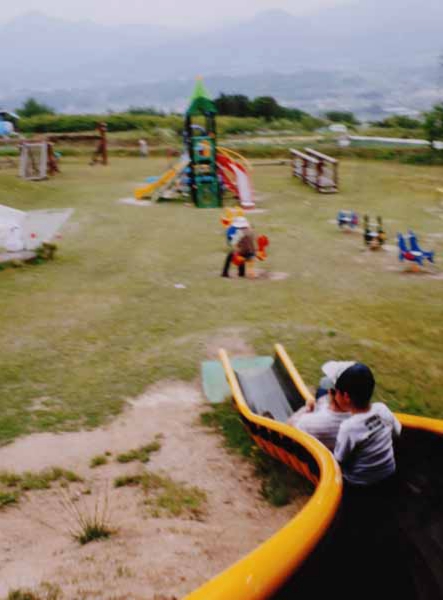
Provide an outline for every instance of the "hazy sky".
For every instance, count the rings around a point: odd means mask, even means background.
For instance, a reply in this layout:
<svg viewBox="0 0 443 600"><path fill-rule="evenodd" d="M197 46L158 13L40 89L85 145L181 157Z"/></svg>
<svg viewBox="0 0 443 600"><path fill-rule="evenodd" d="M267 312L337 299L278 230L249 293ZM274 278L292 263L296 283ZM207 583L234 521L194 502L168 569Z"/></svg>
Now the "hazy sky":
<svg viewBox="0 0 443 600"><path fill-rule="evenodd" d="M214 24L221 20L234 20L250 17L261 10L274 9L283 9L295 14L310 12L319 8L351 2L353 0L123 0L16 0L1 2L0 21L4 22L29 11L40 11L52 16L73 20L88 19L103 23L135 23L139 22L161 24L169 24L174 26L199 27L210 24Z"/></svg>

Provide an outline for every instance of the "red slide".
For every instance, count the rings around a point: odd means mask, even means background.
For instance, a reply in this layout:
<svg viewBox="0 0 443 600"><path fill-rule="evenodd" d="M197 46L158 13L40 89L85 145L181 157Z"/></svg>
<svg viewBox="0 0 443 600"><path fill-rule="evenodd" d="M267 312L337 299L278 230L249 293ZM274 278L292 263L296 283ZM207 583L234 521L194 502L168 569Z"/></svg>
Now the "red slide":
<svg viewBox="0 0 443 600"><path fill-rule="evenodd" d="M242 163L234 160L224 155L219 153L216 162L224 182L226 186L240 201L241 206L246 209L254 208L255 204L252 186L247 170Z"/></svg>
<svg viewBox="0 0 443 600"><path fill-rule="evenodd" d="M228 157L217 153L217 157L216 161L224 183L227 188L238 198L239 194L238 188L236 182L235 174L232 168L231 161Z"/></svg>

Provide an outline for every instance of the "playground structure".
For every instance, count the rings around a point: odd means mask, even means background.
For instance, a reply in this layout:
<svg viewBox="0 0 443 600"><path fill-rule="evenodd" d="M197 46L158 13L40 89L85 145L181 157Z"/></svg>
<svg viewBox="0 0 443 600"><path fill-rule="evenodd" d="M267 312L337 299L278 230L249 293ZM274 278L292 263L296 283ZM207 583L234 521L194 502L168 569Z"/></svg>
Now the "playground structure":
<svg viewBox="0 0 443 600"><path fill-rule="evenodd" d="M358 215L354 211L344 210L340 210L337 216L337 224L340 229L344 231L351 231L355 229L359 224L359 220Z"/></svg>
<svg viewBox="0 0 443 600"><path fill-rule="evenodd" d="M408 234L404 236L400 233L397 234L398 245L399 249L399 260L402 262L406 260L407 262L412 263L412 270L417 271L423 266L424 260L434 264L434 251L423 251L418 244L417 238L413 231L409 230ZM407 243L407 242L409 242L409 247Z"/></svg>
<svg viewBox="0 0 443 600"><path fill-rule="evenodd" d="M366 246L372 250L376 250L381 249L384 244L387 237L383 227L382 218L381 216L377 216L377 225L371 225L368 215L364 215L364 230L363 235Z"/></svg>
<svg viewBox="0 0 443 600"><path fill-rule="evenodd" d="M443 457L443 420L396 414L404 428L397 448L398 494L384 498L368 497L364 511L355 499L343 508L341 471L332 454L316 439L286 424L287 417L313 397L283 347L277 343L275 347L275 358L261 368L235 370L227 353L221 349L220 356L235 406L246 429L258 446L268 454L299 473L313 484L315 489L310 499L301 511L277 533L245 557L186 597L186 600L279 600L290 598L304 600L326 597L355 598L355 591L360 586L359 598L375 598L382 588L386 597L406 598L410 600L432 600L443 597L443 514L441 510L443 498L443 477L440 470Z"/></svg>
<svg viewBox="0 0 443 600"><path fill-rule="evenodd" d="M20 177L26 180L30 180L37 181L45 179L60 171L54 151L52 142L46 141L37 142L27 141L20 142L20 162L19 173Z"/></svg>
<svg viewBox="0 0 443 600"><path fill-rule="evenodd" d="M149 198L155 201L167 198L175 193L182 195L190 194L195 206L211 208L223 206L223 190L228 190L237 198L244 209L254 208L255 202L250 176L251 166L244 157L228 149L220 147L217 143L216 120L217 110L200 78L196 84L185 118L184 131L184 151L177 163L158 178L135 190L135 198L139 200ZM204 126L194 122L197 118L204 119Z"/></svg>
<svg viewBox="0 0 443 600"><path fill-rule="evenodd" d="M334 193L338 192L338 168L339 164L338 160L310 148L305 148L304 152L294 149L290 149L291 157L291 167L293 176L298 178L304 183L314 188L321 193Z"/></svg>
<svg viewBox="0 0 443 600"><path fill-rule="evenodd" d="M222 205L222 190L217 171L216 158L217 149L216 134L216 123L215 116L217 112L215 105L209 96L200 78L196 84L193 95L185 116L184 141L189 157L189 167L188 174L191 197L196 207L216 207ZM205 126L196 128L193 120L199 116L205 118Z"/></svg>

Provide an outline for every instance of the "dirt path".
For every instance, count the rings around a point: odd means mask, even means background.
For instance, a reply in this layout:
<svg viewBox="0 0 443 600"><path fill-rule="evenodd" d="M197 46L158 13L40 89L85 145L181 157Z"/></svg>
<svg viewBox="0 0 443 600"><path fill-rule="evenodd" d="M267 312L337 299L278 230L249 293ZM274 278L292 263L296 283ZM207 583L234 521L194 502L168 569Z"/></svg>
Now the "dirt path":
<svg viewBox="0 0 443 600"><path fill-rule="evenodd" d="M12 589L28 587L35 588L44 581L59 585L63 592L63 599L144 599L181 597L231 564L279 529L302 505L305 499L283 509L272 509L259 496L259 484L252 476L250 465L223 449L220 437L199 425L198 418L204 401L197 386L173 382L154 386L132 402L123 415L107 426L90 432L55 434L34 434L0 449L0 462L2 470L35 471L54 465L74 470L86 480L83 484L73 484L68 491L56 487L52 490L31 492L16 506L0 511L0 598ZM113 488L113 481L116 476L135 472L146 467L114 462L114 455L152 441L157 434L163 434L160 451L154 454L147 466L150 471L163 471L173 478L205 490L208 498L207 513L201 521L181 518L152 518L148 512L142 491L136 487ZM67 493L82 511L108 498L112 514L112 524L119 530L107 540L81 546L70 537L69 530L72 525L66 507L61 506ZM108 452L113 453L109 463L94 469L88 467L91 457Z"/></svg>

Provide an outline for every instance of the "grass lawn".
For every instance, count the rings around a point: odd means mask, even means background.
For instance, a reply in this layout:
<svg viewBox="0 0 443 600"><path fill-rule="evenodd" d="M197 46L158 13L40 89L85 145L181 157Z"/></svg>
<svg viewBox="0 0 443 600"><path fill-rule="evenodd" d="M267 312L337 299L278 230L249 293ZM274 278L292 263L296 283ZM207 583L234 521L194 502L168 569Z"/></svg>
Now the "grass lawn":
<svg viewBox="0 0 443 600"><path fill-rule="evenodd" d="M94 427L121 410L126 399L143 391L150 383L167 378L194 380L212 337L226 328L236 330L260 353L270 353L274 342L283 342L308 384L317 382L323 360L354 358L368 363L376 372L378 398L386 400L393 409L443 417L442 356L443 279L401 273L396 252L364 253L361 235L343 235L331 221L341 207L384 217L390 244L395 245L395 231L414 227L422 244L437 251L437 266L442 263L443 237L426 235L443 233L443 209L438 216L424 209L437 206L434 189L443 185L443 169L377 162L345 161L341 167L342 194L322 197L289 176L289 167L257 167L253 176L263 213L250 217L258 232L271 237L270 258L263 268L291 275L284 281L223 280L219 275L226 250L218 210L200 210L174 203L140 207L117 204L117 199L130 196L134 187L148 175L159 174L167 164L165 159L112 158L109 168L89 167L85 158L63 160L63 173L44 183L21 182L12 171L1 171L0 202L21 209L72 207L76 210L64 232L55 262L0 271L1 356L0 385L0 444L28 432ZM180 282L186 289L174 288Z"/></svg>

